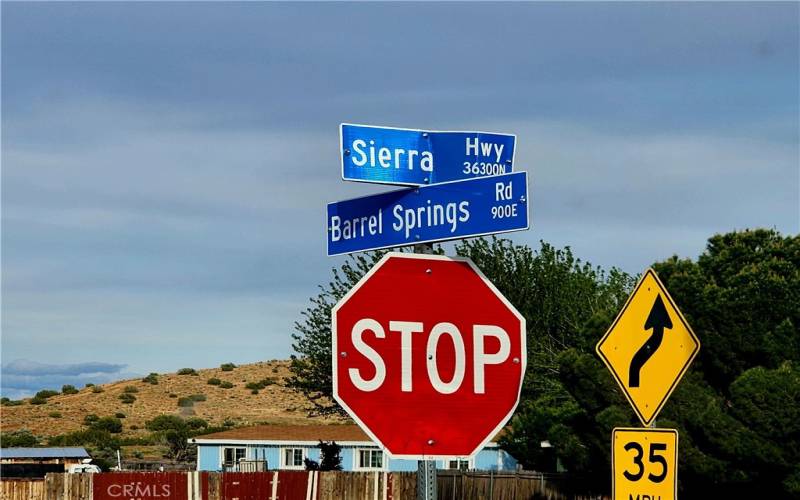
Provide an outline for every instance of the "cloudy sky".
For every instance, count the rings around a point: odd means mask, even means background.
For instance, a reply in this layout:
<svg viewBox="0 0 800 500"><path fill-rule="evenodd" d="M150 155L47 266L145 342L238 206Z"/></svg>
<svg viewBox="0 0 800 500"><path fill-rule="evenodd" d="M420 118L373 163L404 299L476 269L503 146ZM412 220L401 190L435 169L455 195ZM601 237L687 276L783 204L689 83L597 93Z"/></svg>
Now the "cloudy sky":
<svg viewBox="0 0 800 500"><path fill-rule="evenodd" d="M516 166L531 173L533 229L511 236L517 243L570 245L583 260L636 273L671 254L696 258L710 234L751 227L772 227L794 235L800 230L798 4L424 3L363 4L2 3L2 393L15 398L36 389L142 373L289 357L293 322L340 259L325 256L325 203L388 189L339 180L338 125L342 121L432 129L500 131L518 134Z"/></svg>

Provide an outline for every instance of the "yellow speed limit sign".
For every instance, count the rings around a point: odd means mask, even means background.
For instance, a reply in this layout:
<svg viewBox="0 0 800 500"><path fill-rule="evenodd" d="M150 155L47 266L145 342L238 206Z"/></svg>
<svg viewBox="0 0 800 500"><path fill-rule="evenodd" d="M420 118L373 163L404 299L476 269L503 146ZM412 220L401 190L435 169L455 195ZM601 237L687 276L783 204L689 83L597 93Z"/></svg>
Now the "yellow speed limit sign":
<svg viewBox="0 0 800 500"><path fill-rule="evenodd" d="M615 428L612 435L612 500L673 500L677 498L677 461L678 431L671 429Z"/></svg>

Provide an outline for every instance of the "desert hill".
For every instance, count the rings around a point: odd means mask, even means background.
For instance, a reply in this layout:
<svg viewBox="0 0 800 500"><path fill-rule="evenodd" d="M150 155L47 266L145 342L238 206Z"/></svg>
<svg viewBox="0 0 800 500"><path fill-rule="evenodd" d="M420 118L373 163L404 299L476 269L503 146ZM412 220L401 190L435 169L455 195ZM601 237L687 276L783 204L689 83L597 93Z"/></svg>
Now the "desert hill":
<svg viewBox="0 0 800 500"><path fill-rule="evenodd" d="M0 420L0 430L6 432L25 428L40 436L50 436L84 429L84 418L91 414L101 417L123 413L123 435L134 436L145 432L145 422L163 414L202 418L213 426L220 426L227 422L236 426L271 423L296 424L312 423L307 416L311 406L303 395L284 386L289 375L289 361L273 360L238 366L229 371L224 371L220 368L199 369L193 374L166 373L155 376L155 384L138 379L124 380L92 387L80 388L77 394L60 394L48 398L44 404L31 404L29 399L17 406L2 406ZM313 423L339 423L342 419L328 418L314 418ZM259 382L262 386L256 395L246 384ZM219 380L219 385L209 385L208 381L215 378ZM136 398L129 404L120 397L129 399ZM194 401L186 400L194 395ZM233 385L230 389L225 382Z"/></svg>

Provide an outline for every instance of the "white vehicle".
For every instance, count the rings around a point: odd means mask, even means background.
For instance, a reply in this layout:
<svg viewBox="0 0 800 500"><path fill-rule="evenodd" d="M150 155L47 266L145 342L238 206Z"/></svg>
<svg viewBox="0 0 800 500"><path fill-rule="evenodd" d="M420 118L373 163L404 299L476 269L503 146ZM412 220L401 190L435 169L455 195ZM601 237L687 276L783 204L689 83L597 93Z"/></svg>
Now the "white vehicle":
<svg viewBox="0 0 800 500"><path fill-rule="evenodd" d="M82 463L80 464L73 464L68 466L67 472L71 474L74 473L100 473L101 471L100 467L96 465L88 463Z"/></svg>

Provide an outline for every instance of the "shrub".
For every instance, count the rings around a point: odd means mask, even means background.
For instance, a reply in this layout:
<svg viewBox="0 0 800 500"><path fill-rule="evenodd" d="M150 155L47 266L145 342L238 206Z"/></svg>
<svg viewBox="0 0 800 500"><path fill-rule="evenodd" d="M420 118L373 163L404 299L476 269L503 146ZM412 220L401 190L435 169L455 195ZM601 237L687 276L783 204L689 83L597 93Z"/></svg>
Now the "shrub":
<svg viewBox="0 0 800 500"><path fill-rule="evenodd" d="M136 400L136 398L133 394L127 393L123 393L119 395L119 398L123 404L132 404Z"/></svg>
<svg viewBox="0 0 800 500"><path fill-rule="evenodd" d="M132 453L132 456L137 459L143 459L144 456L142 452L137 450Z"/></svg>
<svg viewBox="0 0 800 500"><path fill-rule="evenodd" d="M228 372L226 371L231 371L236 368L236 365L232 363L225 363L219 366L222 371Z"/></svg>
<svg viewBox="0 0 800 500"><path fill-rule="evenodd" d="M251 394L255 395L259 394L259 390L257 389L252 389L251 392Z"/></svg>
<svg viewBox="0 0 800 500"><path fill-rule="evenodd" d="M150 373L150 374L142 379L142 382L151 384L152 385L157 385L158 383L158 374L153 372Z"/></svg>
<svg viewBox="0 0 800 500"><path fill-rule="evenodd" d="M47 403L47 400L43 398L38 397L34 397L30 399L30 404L35 405L41 405Z"/></svg>
<svg viewBox="0 0 800 500"><path fill-rule="evenodd" d="M198 374L195 369L191 368L182 368L177 371L178 376L179 375L198 375Z"/></svg>
<svg viewBox="0 0 800 500"><path fill-rule="evenodd" d="M193 394L195 395L190 395L189 398L196 402L200 402L208 400L205 394Z"/></svg>
<svg viewBox="0 0 800 500"><path fill-rule="evenodd" d="M86 383L85 386L86 388L93 387L96 385L93 383Z"/></svg>
<svg viewBox="0 0 800 500"><path fill-rule="evenodd" d="M252 391L257 391L265 388L268 386L276 384L276 380L272 377L268 377L257 382L249 382L244 386ZM252 392L253 394L257 394L257 392Z"/></svg>
<svg viewBox="0 0 800 500"><path fill-rule="evenodd" d="M2 406L18 406L24 403L22 400L12 400L6 397L3 397L1 402Z"/></svg>
<svg viewBox="0 0 800 500"><path fill-rule="evenodd" d="M42 390L38 392L37 392L35 396L36 398L45 399L59 394L59 392L58 391L50 390Z"/></svg>
<svg viewBox="0 0 800 500"><path fill-rule="evenodd" d="M22 429L14 431L2 433L2 447L34 447L40 445L40 438L27 429Z"/></svg>
<svg viewBox="0 0 800 500"><path fill-rule="evenodd" d="M113 417L102 417L95 422L91 424L91 429L95 430L104 431L108 432L113 434L122 432L122 423L119 418Z"/></svg>
<svg viewBox="0 0 800 500"><path fill-rule="evenodd" d="M54 418L62 418L62 414L61 413L57 411L53 411L48 414L49 417Z"/></svg>
<svg viewBox="0 0 800 500"><path fill-rule="evenodd" d="M234 384L230 383L232 382L225 381L220 384L221 389L222 388L225 389L229 389L234 387Z"/></svg>
<svg viewBox="0 0 800 500"><path fill-rule="evenodd" d="M87 414L89 415L85 415L83 423L85 424L83 425L90 425L99 420L99 417L95 414Z"/></svg>
<svg viewBox="0 0 800 500"><path fill-rule="evenodd" d="M76 394L79 392L74 386L69 384L66 384L62 386L62 394Z"/></svg>
<svg viewBox="0 0 800 500"><path fill-rule="evenodd" d="M124 393L136 393L140 392L137 390L139 389L134 386L125 386L123 390Z"/></svg>
<svg viewBox="0 0 800 500"><path fill-rule="evenodd" d="M145 423L146 429L155 432L163 431L173 429L182 429L186 425L183 419L175 415L160 415Z"/></svg>
<svg viewBox="0 0 800 500"><path fill-rule="evenodd" d="M169 398L176 398L178 397L177 394L171 393L169 394Z"/></svg>
<svg viewBox="0 0 800 500"><path fill-rule="evenodd" d="M128 428L130 428L130 430L137 430L140 428L136 425L132 425Z"/></svg>
<svg viewBox="0 0 800 500"><path fill-rule="evenodd" d="M121 412L117 412L116 414L115 412L115 417L120 419L125 418L126 418L126 414Z"/></svg>
<svg viewBox="0 0 800 500"><path fill-rule="evenodd" d="M207 380L207 384L210 385L219 385L221 384L221 380L218 378L216 378L212 377Z"/></svg>
<svg viewBox="0 0 800 500"><path fill-rule="evenodd" d="M184 422L188 428L193 430L204 429L208 427L208 423L204 419L196 417L188 419Z"/></svg>
<svg viewBox="0 0 800 500"><path fill-rule="evenodd" d="M225 427L232 427L236 424L230 419L225 419L227 420L224 420L222 425Z"/></svg>
<svg viewBox="0 0 800 500"><path fill-rule="evenodd" d="M194 404L194 400L190 397L183 397L178 399L177 404L178 407L192 407Z"/></svg>
<svg viewBox="0 0 800 500"><path fill-rule="evenodd" d="M100 386L94 385L96 386L92 386L92 393L100 393L104 392L104 389Z"/></svg>

